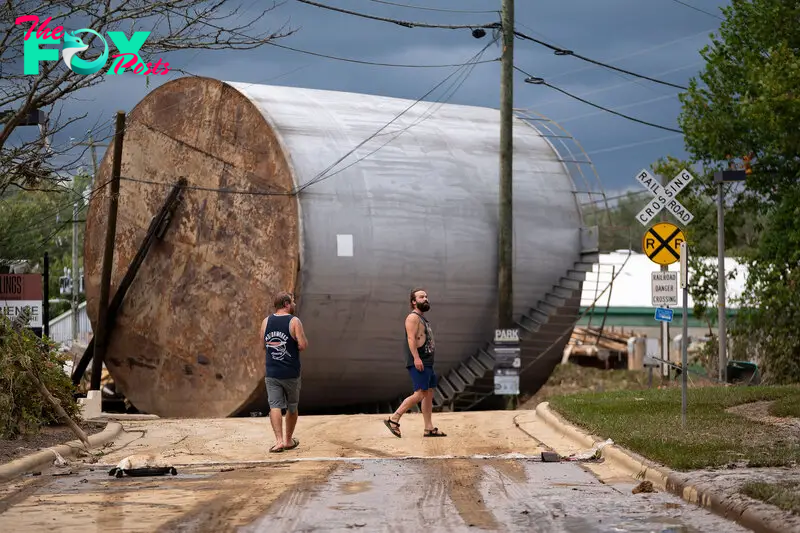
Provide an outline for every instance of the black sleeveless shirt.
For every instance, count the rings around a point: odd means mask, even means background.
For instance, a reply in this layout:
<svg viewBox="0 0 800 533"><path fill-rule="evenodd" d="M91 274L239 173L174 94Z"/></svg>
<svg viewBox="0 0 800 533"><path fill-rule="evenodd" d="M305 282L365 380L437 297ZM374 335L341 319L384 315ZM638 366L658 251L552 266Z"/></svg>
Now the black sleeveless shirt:
<svg viewBox="0 0 800 533"><path fill-rule="evenodd" d="M430 324L426 318L418 313L415 313L423 323L425 328L425 341L422 346L417 348L417 352L425 367L433 367L434 363L434 358L435 344L432 330ZM404 335L404 348L406 367L408 368L414 366L414 359L408 344L407 335Z"/></svg>
<svg viewBox="0 0 800 533"><path fill-rule="evenodd" d="M279 379L299 378L301 367L297 340L291 336L289 326L290 322L294 316L290 314L284 315L277 315L273 314L268 317L265 331L264 342L266 353L266 376Z"/></svg>

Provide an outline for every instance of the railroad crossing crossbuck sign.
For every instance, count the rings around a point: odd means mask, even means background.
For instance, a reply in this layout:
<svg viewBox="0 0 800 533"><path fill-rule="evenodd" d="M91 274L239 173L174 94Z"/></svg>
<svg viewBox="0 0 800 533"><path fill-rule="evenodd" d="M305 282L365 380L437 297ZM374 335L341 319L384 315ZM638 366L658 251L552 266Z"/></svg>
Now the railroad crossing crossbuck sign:
<svg viewBox="0 0 800 533"><path fill-rule="evenodd" d="M680 244L685 241L685 237L680 228L670 223L657 223L645 232L642 243L642 250L652 261L660 265L669 265L680 260Z"/></svg>
<svg viewBox="0 0 800 533"><path fill-rule="evenodd" d="M693 175L684 169L664 187L659 184L655 177L644 168L636 177L637 181L654 195L653 200L636 215L637 220L645 226L664 208L675 216L684 226L689 224L693 219L693 214L688 211L675 197L694 179Z"/></svg>

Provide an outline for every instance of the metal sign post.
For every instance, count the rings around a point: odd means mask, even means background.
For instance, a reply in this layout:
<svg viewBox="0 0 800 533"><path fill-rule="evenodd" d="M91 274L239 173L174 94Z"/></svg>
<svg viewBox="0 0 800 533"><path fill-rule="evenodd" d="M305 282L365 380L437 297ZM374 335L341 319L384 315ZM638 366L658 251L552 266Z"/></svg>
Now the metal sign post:
<svg viewBox="0 0 800 533"><path fill-rule="evenodd" d="M680 283L682 290L682 345L681 350L682 354L681 361L682 395L682 427L686 428L687 395L688 373L688 287L688 248L686 242L682 242L680 248Z"/></svg>
<svg viewBox="0 0 800 533"><path fill-rule="evenodd" d="M519 370L521 366L521 352L518 329L496 329L493 347L495 363L494 370L494 394L515 397L519 395Z"/></svg>
<svg viewBox="0 0 800 533"><path fill-rule="evenodd" d="M668 183L660 184L651 173L644 169L635 178L638 183L650 191L654 197L635 217L641 224L647 226L664 208L686 227L695 217L675 198L695 177L684 168ZM662 222L654 225L648 229L643 238L642 249L651 261L661 266L661 274L669 274L668 265L680 260L679 249L686 239L681 229L673 224ZM672 313L659 315L657 308L656 319L662 321L661 336L662 360L669 361L669 323L672 319ZM665 363L662 367L662 375L669 376L669 366ZM654 286L654 304L656 306L655 290ZM677 300L676 293L673 300ZM656 281L654 276L653 281L654 285Z"/></svg>
<svg viewBox="0 0 800 533"><path fill-rule="evenodd" d="M715 182L718 187L718 196L717 200L718 220L717 228L718 240L718 334L719 378L723 383L727 383L727 356L726 351L727 343L725 289L725 271L724 260L725 256L724 233L724 198L723 183L728 182L746 181L746 171L742 170L715 171Z"/></svg>

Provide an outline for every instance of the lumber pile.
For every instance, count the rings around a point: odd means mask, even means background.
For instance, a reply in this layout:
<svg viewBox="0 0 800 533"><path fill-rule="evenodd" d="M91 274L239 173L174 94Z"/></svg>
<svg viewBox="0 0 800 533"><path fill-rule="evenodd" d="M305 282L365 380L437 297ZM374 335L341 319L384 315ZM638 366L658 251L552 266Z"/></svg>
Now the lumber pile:
<svg viewBox="0 0 800 533"><path fill-rule="evenodd" d="M562 363L567 363L571 357L580 358L591 358L603 363L601 366L609 368L626 361L628 357L628 339L637 335L634 331L622 332L590 327L575 327L563 354Z"/></svg>

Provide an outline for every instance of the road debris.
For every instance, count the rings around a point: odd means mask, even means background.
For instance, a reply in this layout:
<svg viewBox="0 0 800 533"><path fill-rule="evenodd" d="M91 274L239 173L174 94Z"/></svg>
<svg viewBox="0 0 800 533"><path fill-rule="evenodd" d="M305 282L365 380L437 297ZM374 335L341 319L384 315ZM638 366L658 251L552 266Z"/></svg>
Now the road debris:
<svg viewBox="0 0 800 533"><path fill-rule="evenodd" d="M160 476L168 474L177 475L177 471L173 466L166 463L163 458L155 455L135 454L124 458L117 465L109 471L108 475L120 478L124 475L133 477L152 476Z"/></svg>

